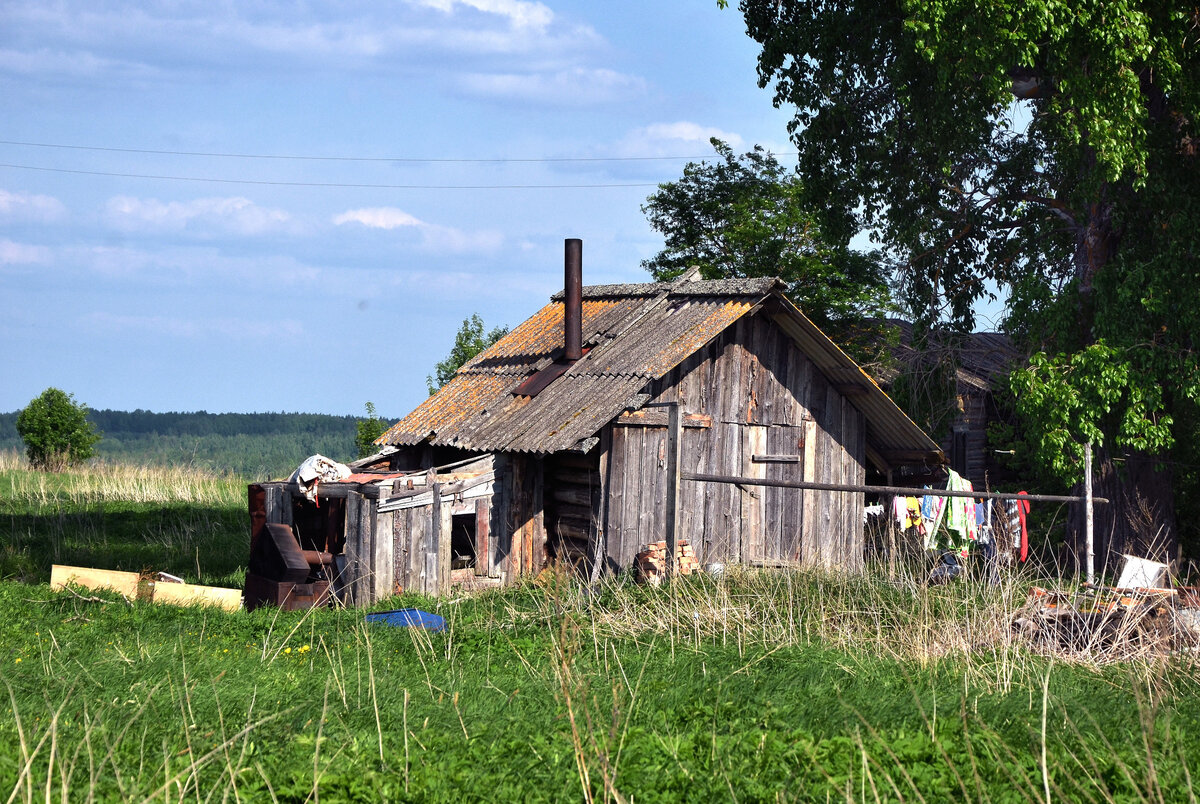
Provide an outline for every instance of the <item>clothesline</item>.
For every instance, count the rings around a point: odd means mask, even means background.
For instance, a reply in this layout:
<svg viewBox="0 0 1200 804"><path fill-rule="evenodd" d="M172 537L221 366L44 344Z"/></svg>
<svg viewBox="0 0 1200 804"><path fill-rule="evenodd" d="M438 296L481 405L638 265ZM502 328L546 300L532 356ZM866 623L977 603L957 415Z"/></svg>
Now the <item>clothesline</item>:
<svg viewBox="0 0 1200 804"><path fill-rule="evenodd" d="M1087 497L1077 496L969 491L959 491L908 487L814 482L682 472L680 476L682 480L804 489L855 493L859 492L913 496L957 497L975 499L1024 500L1034 502L1085 502ZM1093 503L1110 503L1109 499L1101 497L1092 497Z"/></svg>

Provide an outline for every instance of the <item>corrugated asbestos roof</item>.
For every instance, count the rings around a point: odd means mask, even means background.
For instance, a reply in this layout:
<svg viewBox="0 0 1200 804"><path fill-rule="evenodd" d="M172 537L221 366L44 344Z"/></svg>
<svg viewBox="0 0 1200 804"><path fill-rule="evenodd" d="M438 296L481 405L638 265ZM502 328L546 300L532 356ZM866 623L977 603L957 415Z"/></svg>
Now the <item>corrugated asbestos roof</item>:
<svg viewBox="0 0 1200 804"><path fill-rule="evenodd" d="M938 448L855 363L781 295L784 285L776 278L589 286L583 289L583 342L587 353L534 397L513 395L520 383L562 355L563 329L562 294L483 353L464 365L450 382L387 432L377 443L407 445L423 442L480 451L550 453L572 448L613 420L648 383L660 378L760 304L772 298L779 302L771 316L834 385L851 389L851 401L862 410L868 422L868 438L881 455L938 455Z"/></svg>

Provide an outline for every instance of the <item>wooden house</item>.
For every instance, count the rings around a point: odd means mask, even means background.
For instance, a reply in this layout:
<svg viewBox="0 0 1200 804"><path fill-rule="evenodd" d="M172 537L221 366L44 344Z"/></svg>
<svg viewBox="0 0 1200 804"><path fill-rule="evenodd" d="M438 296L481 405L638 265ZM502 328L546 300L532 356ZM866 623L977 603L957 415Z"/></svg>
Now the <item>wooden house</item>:
<svg viewBox="0 0 1200 804"><path fill-rule="evenodd" d="M886 324L898 333L898 342L892 350L894 363L877 371L875 375L884 389L890 391L901 374L925 379L932 386L925 392L930 406L945 405L939 424L933 434L947 459L948 466L970 480L977 490L1013 479L989 446L987 428L1001 417L993 391L1013 367L1023 364L1023 357L1006 335L996 332L978 332L953 336L944 334L929 337L921 350L914 347L913 324L901 319L891 319Z"/></svg>
<svg viewBox="0 0 1200 804"><path fill-rule="evenodd" d="M344 596L361 604L400 589L446 594L451 587L502 583L540 571L549 561L567 562L585 572L628 570L640 546L663 538L667 412L658 404L678 401L683 411L682 464L692 472L853 485L864 483L868 467L885 474L902 465L943 462L940 450L859 367L785 297L779 279L759 279L581 286L578 241L567 241L566 290L504 338L463 366L450 382L384 433L379 453L346 482L320 486L318 509L282 483L257 487L260 520L290 522L307 548L342 552ZM863 493L690 482L681 485L679 535L690 542L700 564L806 565L858 569L863 561Z"/></svg>

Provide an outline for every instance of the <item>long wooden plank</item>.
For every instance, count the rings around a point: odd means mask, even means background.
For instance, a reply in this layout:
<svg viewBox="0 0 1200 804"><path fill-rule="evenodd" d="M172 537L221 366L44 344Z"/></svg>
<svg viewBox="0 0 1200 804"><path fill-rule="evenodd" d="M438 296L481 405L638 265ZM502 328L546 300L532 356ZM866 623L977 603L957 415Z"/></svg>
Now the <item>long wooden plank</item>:
<svg viewBox="0 0 1200 804"><path fill-rule="evenodd" d="M60 590L71 584L90 589L107 589L117 592L131 601L138 597L139 574L135 572L108 570L54 564L52 567L50 589Z"/></svg>
<svg viewBox="0 0 1200 804"><path fill-rule="evenodd" d="M242 590L189 584L163 583L154 583L153 602L182 606L211 606L230 611L238 611L242 605Z"/></svg>
<svg viewBox="0 0 1200 804"><path fill-rule="evenodd" d="M359 526L359 511L363 501L362 496L354 492L346 497L346 511L344 519L344 536L345 540L344 553L346 561L345 575L342 586L346 591L347 598L346 602L351 605L363 605L365 597L363 574L364 566L362 536Z"/></svg>
<svg viewBox="0 0 1200 804"><path fill-rule="evenodd" d="M681 468L683 427L680 407L677 403L668 408L668 424L666 445L665 488L664 500L665 506L664 516L667 546L667 570L670 577L676 573L676 549L679 539L680 472Z"/></svg>
<svg viewBox="0 0 1200 804"><path fill-rule="evenodd" d="M435 596L443 592L440 586L441 573L440 568L441 545L443 541L448 541L448 534L443 531L443 526L441 484L435 481L431 484L432 492L430 511L430 519L431 525L430 534L425 553L425 565L424 592L431 596Z"/></svg>
<svg viewBox="0 0 1200 804"><path fill-rule="evenodd" d="M818 560L817 529L818 514L817 509L817 494L815 490L805 488L802 498L802 517L799 559L803 565L811 567L816 565ZM803 422L804 442L803 482L809 483L816 482L818 434L819 430L815 421L810 419Z"/></svg>
<svg viewBox="0 0 1200 804"><path fill-rule="evenodd" d="M743 538L745 546L743 560L766 560L766 488L746 486L740 488L741 496ZM766 478L766 464L752 462L749 456L767 451L767 427L755 425L742 426L742 439L741 450L744 461L743 472L747 477Z"/></svg>
<svg viewBox="0 0 1200 804"><path fill-rule="evenodd" d="M393 561L394 545L391 535L391 514L381 517L377 512L379 499L367 499L364 509L364 525L370 529L373 549L372 575L373 581L373 602L384 599L393 593L394 575Z"/></svg>

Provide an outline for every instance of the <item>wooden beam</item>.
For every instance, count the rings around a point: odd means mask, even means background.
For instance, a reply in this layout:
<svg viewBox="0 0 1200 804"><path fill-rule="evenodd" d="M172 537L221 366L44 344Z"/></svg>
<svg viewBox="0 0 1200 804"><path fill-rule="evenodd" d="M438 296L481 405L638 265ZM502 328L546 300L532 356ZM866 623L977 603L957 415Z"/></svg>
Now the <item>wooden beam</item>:
<svg viewBox="0 0 1200 804"><path fill-rule="evenodd" d="M668 427L668 414L660 409L648 409L624 413L617 417L615 424L627 426ZM682 414L682 426L688 428L711 428L712 424L711 415L693 414Z"/></svg>
<svg viewBox="0 0 1200 804"><path fill-rule="evenodd" d="M668 408L667 415L668 426L667 430L666 459L667 482L665 500L666 506L667 576L672 579L675 575L677 568L676 552L679 532L679 507L680 495L682 431L683 427L681 409L676 402Z"/></svg>

